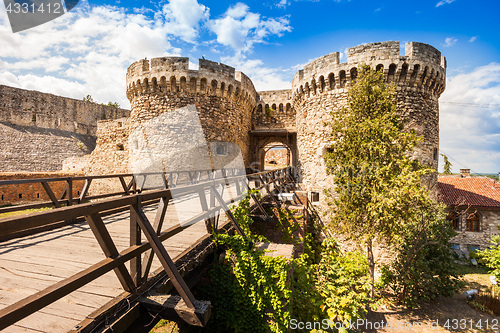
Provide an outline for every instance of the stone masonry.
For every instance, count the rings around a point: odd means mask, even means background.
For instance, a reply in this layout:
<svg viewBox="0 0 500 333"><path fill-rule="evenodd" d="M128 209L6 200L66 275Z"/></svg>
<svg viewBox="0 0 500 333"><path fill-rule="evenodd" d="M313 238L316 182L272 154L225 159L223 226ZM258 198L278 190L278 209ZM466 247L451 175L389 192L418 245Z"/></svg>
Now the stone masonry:
<svg viewBox="0 0 500 333"><path fill-rule="evenodd" d="M425 140L414 150L414 155L427 165L437 169L439 140L439 119L438 98L445 89L446 61L438 50L427 44L412 42L405 44L405 54L400 56L400 43L391 41L361 45L347 49L347 62L340 64L338 51L314 60L296 73L290 90L256 91L250 79L244 74L227 65L200 59L198 70L188 69L189 59L182 57L165 57L136 61L127 70L127 96L131 103L131 117L98 122L97 145L91 155L79 160L73 159L68 162L68 170L83 168L86 174L97 174L131 172L133 165L138 160L147 165L145 170L166 170L216 167L213 153L220 150L219 144L228 144L221 149L228 162L240 153L246 167L251 167L254 162L264 163L263 153L278 143L290 149L292 165L297 168L299 179L308 191L322 193L324 188L332 184L325 171L323 156L331 144L330 133L324 123L329 121L331 113L346 105L348 90L355 80L360 66L367 65L382 71L386 82L396 85L398 102L402 116L408 120L407 127L415 129ZM173 152L157 165L150 164L156 150L161 151L169 150ZM134 155L134 152L143 148L147 155ZM153 138L152 131L163 139ZM193 122L193 110L198 123ZM209 147L207 154L202 142ZM186 156L197 156L187 160Z"/></svg>
<svg viewBox="0 0 500 333"><path fill-rule="evenodd" d="M56 171L61 170L64 159L80 157L92 152L96 144L97 120L110 119L129 116L129 111L117 108L49 94L21 89L0 85L0 172L11 172L26 171L30 172L43 171Z"/></svg>

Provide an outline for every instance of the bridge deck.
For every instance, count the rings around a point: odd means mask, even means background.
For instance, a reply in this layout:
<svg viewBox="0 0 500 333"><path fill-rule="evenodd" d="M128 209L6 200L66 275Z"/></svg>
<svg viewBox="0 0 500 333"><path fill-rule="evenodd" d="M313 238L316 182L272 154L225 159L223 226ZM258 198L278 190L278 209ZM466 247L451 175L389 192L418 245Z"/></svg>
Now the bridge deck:
<svg viewBox="0 0 500 333"><path fill-rule="evenodd" d="M80 223L0 243L0 309L35 293L106 258L87 223ZM94 311L124 292L115 274L112 271L76 291L9 327L3 332L66 332L74 327ZM165 241L164 244L170 256L175 260L175 257L207 233L204 223L200 221ZM103 218L106 226L119 252L130 246L129 241L130 228L129 221L129 212L122 212ZM199 200L192 194L190 198L185 198L169 205L163 229L177 224L200 211ZM157 205L144 208L150 221L154 220ZM152 271L161 266L155 255Z"/></svg>

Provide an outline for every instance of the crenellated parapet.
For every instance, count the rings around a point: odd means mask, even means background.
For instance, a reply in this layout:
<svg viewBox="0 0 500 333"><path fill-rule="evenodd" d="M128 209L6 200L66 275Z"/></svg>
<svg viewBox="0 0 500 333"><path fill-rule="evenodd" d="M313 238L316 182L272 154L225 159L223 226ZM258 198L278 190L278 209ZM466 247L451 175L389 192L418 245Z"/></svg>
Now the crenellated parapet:
<svg viewBox="0 0 500 333"><path fill-rule="evenodd" d="M309 63L295 74L292 84L292 107L296 113L297 141L301 179L306 188L321 193L323 188L332 186L332 179L326 174L323 159L332 143L330 129L323 125L333 120L332 115L348 104L348 90L355 82L361 67L365 65L382 72L386 83L396 85L396 99L400 116L406 120L406 128L414 130L424 140L413 150L413 155L423 163L437 170L439 150L439 106L438 99L445 89L446 77L446 60L437 49L427 44L414 42L406 43L404 55L400 55L400 43L391 41L359 45L347 49L347 62L340 63L340 52L328 54Z"/></svg>
<svg viewBox="0 0 500 333"><path fill-rule="evenodd" d="M427 44L414 42L405 43L405 55L400 55L400 43L392 41L366 44L347 49L347 62L339 63L339 52L332 53L317 59L307 65L295 75L292 84L294 98L306 97L323 93L328 91L345 92L353 83L357 77L359 66L368 65L372 68L383 71L386 82L395 84L398 90L420 91L434 96L439 97L445 89L446 67L446 60L437 49Z"/></svg>
<svg viewBox="0 0 500 333"><path fill-rule="evenodd" d="M295 111L292 107L292 91L288 89L281 90L261 91L259 93L260 99L254 111L252 119L252 127L257 130L262 129L285 129L288 131L295 132Z"/></svg>
<svg viewBox="0 0 500 333"><path fill-rule="evenodd" d="M254 106L259 98L251 80L244 74L227 65L203 59L199 59L199 65L197 70L189 69L189 58L183 57L161 57L159 58L154 58L150 61L145 59L137 61L129 66L126 77L127 93L127 97L131 101L137 96L150 93L171 93L175 94L190 93L227 98L227 99L250 106Z"/></svg>

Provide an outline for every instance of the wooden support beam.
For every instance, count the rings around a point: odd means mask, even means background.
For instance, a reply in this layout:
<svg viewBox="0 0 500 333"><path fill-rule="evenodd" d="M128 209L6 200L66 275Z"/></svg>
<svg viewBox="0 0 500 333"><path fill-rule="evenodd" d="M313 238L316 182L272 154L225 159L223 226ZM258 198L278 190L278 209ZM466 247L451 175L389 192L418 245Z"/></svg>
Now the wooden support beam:
<svg viewBox="0 0 500 333"><path fill-rule="evenodd" d="M130 246L138 245L141 244L141 230L138 223L139 218L136 213L135 209L130 205L130 237L129 242ZM141 255L138 255L130 261L130 270L132 278L134 282L135 286L139 286L142 282L142 278Z"/></svg>
<svg viewBox="0 0 500 333"><path fill-rule="evenodd" d="M105 255L109 258L115 259L120 255L102 219L99 214L95 213L85 217L92 231ZM117 276L121 284L125 291L132 292L136 289L133 281L125 265L120 265L114 269Z"/></svg>
<svg viewBox="0 0 500 333"><path fill-rule="evenodd" d="M164 221L169 201L171 198L170 196L166 198L161 198L157 212L155 218L153 226L156 232L156 235L160 233L163 226ZM154 256L154 251L150 250L144 256L143 261L143 270L142 275L144 279L147 279L150 271Z"/></svg>
<svg viewBox="0 0 500 333"><path fill-rule="evenodd" d="M176 321L182 320L191 325L203 327L207 324L211 314L211 305L210 301L197 301L196 299L194 303L195 307L194 309L187 306L181 297L176 295L160 294L155 294L139 298L139 302L148 309L151 313L158 313L161 318Z"/></svg>
<svg viewBox="0 0 500 333"><path fill-rule="evenodd" d="M42 181L41 183L43 187L50 199L53 203L56 208L62 207L61 206L61 205L55 196L51 188L48 183L49 182Z"/></svg>
<svg viewBox="0 0 500 333"><path fill-rule="evenodd" d="M214 193L216 199L217 199L224 210L226 215L238 233L239 234L244 237L247 238L247 237L241 228L239 224L232 213L227 205L224 201L222 197L218 192L214 186L212 184L211 188Z"/></svg>
<svg viewBox="0 0 500 333"><path fill-rule="evenodd" d="M90 185L92 181L92 179L90 178L85 180L85 183L79 198L79 202L82 203L84 200L88 192Z"/></svg>
<svg viewBox="0 0 500 333"><path fill-rule="evenodd" d="M129 193L129 185L127 185L125 181L123 176L119 176L119 179L123 189L124 189L125 195L128 195Z"/></svg>
<svg viewBox="0 0 500 333"><path fill-rule="evenodd" d="M194 309L195 307L194 303L195 299L193 295L183 279L159 238L156 234L144 212L140 209L138 204L132 205L138 217L137 221L149 242L152 248L158 257L165 271L170 278L175 288L185 302L187 307Z"/></svg>

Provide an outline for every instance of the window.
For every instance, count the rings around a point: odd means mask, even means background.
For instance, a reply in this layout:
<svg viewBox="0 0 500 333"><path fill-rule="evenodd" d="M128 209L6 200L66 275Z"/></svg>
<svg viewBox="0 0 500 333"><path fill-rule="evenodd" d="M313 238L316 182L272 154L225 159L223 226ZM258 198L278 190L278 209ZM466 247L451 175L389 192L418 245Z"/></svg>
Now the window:
<svg viewBox="0 0 500 333"><path fill-rule="evenodd" d="M446 218L447 220L450 224L454 231L455 230L460 230L460 215L456 212L451 212Z"/></svg>
<svg viewBox="0 0 500 333"><path fill-rule="evenodd" d="M466 220L466 231L479 232L481 231L480 224L480 215L476 212L469 214Z"/></svg>
<svg viewBox="0 0 500 333"><path fill-rule="evenodd" d="M228 154L228 148L226 143L217 143L216 146L216 154L220 156L227 156Z"/></svg>

